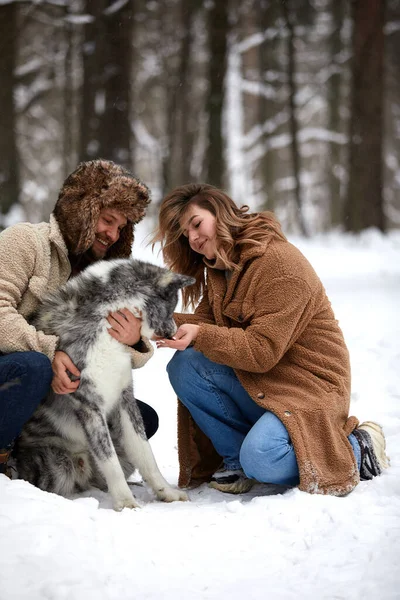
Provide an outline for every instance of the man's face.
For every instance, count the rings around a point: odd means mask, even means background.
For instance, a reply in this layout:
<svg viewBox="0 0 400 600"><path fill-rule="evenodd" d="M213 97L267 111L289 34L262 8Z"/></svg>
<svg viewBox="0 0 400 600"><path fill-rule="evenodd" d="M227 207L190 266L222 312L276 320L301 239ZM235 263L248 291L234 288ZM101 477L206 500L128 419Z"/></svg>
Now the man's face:
<svg viewBox="0 0 400 600"><path fill-rule="evenodd" d="M108 208L103 208L100 213L96 229L95 240L89 251L96 260L104 258L109 248L119 239L122 229L126 226L128 221L124 215L116 210Z"/></svg>

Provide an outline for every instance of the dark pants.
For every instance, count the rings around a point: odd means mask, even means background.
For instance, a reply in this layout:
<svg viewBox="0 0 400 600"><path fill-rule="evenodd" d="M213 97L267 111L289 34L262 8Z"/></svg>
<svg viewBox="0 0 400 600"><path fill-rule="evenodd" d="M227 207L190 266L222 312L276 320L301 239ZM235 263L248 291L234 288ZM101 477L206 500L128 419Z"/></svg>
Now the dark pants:
<svg viewBox="0 0 400 600"><path fill-rule="evenodd" d="M41 401L48 393L53 376L50 359L45 355L37 352L17 352L0 356L0 449L9 447L21 431L24 425L30 418ZM158 428L158 416L155 410L143 402L137 400L144 422L147 438L153 437Z"/></svg>

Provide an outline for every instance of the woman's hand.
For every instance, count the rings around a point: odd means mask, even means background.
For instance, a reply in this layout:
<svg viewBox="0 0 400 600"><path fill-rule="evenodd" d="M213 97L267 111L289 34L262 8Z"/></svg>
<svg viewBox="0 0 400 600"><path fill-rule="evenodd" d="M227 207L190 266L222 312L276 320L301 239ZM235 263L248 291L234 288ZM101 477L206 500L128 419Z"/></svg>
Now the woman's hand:
<svg viewBox="0 0 400 600"><path fill-rule="evenodd" d="M80 372L67 354L61 351L56 351L52 364L52 369L54 374L51 385L54 392L58 394L63 394L72 393L76 391L79 385L79 379L72 382L69 376L67 370L74 376L80 378Z"/></svg>
<svg viewBox="0 0 400 600"><path fill-rule="evenodd" d="M173 339L160 339L155 342L158 348L168 347L173 349L180 350L184 350L191 344L196 340L198 333L199 329L199 325L188 324L184 324L179 327Z"/></svg>
<svg viewBox="0 0 400 600"><path fill-rule="evenodd" d="M111 327L108 332L112 337L121 343L129 346L133 346L138 343L141 338L142 319L136 317L127 309L122 309L120 310L109 314L107 320Z"/></svg>

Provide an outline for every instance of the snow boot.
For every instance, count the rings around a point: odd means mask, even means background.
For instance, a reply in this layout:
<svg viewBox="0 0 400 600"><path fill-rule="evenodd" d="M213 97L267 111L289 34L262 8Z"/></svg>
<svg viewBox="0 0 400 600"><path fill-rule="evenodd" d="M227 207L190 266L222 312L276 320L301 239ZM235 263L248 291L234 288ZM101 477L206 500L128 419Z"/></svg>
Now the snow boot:
<svg viewBox="0 0 400 600"><path fill-rule="evenodd" d="M381 474L384 468L389 467L390 461L385 452L386 445L385 438L382 428L376 423L371 421L363 422L356 430L352 431L360 445L361 453L360 478L362 481L369 480Z"/></svg>
<svg viewBox="0 0 400 600"><path fill-rule="evenodd" d="M226 493L235 494L247 493L257 481L247 477L242 469L238 469L232 470L222 466L219 470L214 473L209 483L209 487Z"/></svg>

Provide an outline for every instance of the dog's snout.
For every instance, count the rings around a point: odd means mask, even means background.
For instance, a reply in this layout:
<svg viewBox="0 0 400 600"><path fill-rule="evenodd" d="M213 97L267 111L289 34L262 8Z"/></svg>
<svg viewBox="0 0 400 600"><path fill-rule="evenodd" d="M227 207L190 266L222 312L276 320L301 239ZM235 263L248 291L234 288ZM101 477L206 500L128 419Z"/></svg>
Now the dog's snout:
<svg viewBox="0 0 400 600"><path fill-rule="evenodd" d="M172 339L177 330L177 328L175 322L171 323L173 324L167 326L160 330L155 332L155 336L161 338L168 339Z"/></svg>

